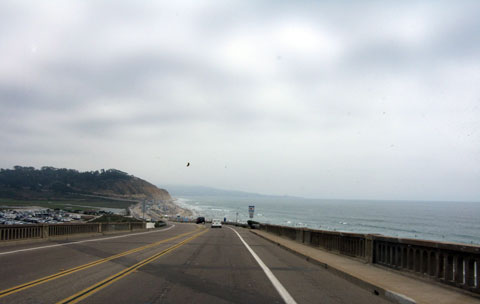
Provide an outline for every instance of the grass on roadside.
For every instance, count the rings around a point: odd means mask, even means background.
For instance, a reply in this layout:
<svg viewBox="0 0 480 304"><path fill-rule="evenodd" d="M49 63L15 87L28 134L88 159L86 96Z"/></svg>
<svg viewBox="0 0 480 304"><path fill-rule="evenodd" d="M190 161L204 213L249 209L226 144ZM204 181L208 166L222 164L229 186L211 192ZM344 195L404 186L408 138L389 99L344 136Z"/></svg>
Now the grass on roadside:
<svg viewBox="0 0 480 304"><path fill-rule="evenodd" d="M0 206L16 207L31 206L36 206L53 209L57 208L62 209L85 210L90 210L93 208L114 208L125 209L129 207L132 203L123 201L113 201L97 200L93 199L91 200L87 199L83 200L19 200L7 198L0 198Z"/></svg>
<svg viewBox="0 0 480 304"><path fill-rule="evenodd" d="M102 216L91 221L92 222L141 222L143 221L134 218L122 216L120 215L102 215Z"/></svg>

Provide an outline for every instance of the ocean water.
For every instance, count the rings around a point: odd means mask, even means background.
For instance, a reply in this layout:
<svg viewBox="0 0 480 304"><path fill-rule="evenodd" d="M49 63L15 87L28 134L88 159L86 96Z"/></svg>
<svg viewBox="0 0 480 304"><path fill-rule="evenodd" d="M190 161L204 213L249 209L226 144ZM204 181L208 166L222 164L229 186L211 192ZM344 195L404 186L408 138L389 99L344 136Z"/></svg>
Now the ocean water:
<svg viewBox="0 0 480 304"><path fill-rule="evenodd" d="M265 223L299 227L307 227L315 229L361 233L375 233L389 236L471 244L480 244L480 203L472 202L381 201L355 200L330 200L258 197L253 198L233 197L200 197L184 196L177 198L177 204L192 211L199 216L204 216L208 219L226 217L228 221L246 222L248 218L248 205L255 205L255 211L254 220Z"/></svg>

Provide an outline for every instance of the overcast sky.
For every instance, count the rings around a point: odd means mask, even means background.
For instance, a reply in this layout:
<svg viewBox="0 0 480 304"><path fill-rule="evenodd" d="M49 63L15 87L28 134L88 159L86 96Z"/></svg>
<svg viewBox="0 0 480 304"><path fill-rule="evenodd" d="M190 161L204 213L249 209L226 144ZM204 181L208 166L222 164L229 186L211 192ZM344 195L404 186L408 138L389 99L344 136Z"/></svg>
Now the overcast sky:
<svg viewBox="0 0 480 304"><path fill-rule="evenodd" d="M20 165L40 167L46 165L87 170L117 168L161 186L165 184L199 185L261 193L323 198L454 200L480 201L480 1L472 1L244 1L0 1L0 167L9 168Z"/></svg>

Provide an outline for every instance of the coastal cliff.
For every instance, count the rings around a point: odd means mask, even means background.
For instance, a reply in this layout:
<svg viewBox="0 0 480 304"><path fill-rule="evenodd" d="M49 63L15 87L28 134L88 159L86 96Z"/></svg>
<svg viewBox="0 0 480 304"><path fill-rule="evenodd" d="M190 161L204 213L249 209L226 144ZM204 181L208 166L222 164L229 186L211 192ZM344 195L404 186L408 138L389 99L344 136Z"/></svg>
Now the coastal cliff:
<svg viewBox="0 0 480 304"><path fill-rule="evenodd" d="M102 195L112 197L122 198L136 200L145 200L143 199L159 201L170 201L172 198L167 190L159 188L152 184L140 178L132 176L132 178L125 180L118 180L93 187L89 187L92 194Z"/></svg>
<svg viewBox="0 0 480 304"><path fill-rule="evenodd" d="M14 169L0 169L0 197L18 199L45 199L53 197L66 197L87 195L96 196L103 196L118 199L137 201L142 200L171 201L171 197L167 190L161 189L150 183L144 180L119 170L113 169L82 172L71 169L59 169L52 167L43 167L38 170L32 167L27 167L15 166Z"/></svg>

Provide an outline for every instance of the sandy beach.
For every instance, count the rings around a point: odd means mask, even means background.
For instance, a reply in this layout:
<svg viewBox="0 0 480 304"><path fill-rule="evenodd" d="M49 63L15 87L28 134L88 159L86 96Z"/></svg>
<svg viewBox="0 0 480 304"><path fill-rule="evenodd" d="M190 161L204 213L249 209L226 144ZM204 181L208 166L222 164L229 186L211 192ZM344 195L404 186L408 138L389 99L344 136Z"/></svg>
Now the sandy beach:
<svg viewBox="0 0 480 304"><path fill-rule="evenodd" d="M159 220L166 216L171 217L175 217L179 215L183 217L191 217L195 214L191 210L181 207L175 203L175 199L171 199L173 200L154 202L147 202L145 205L145 212L143 212L143 203L140 202L134 205L129 208L131 215L136 218L144 218L154 220Z"/></svg>

